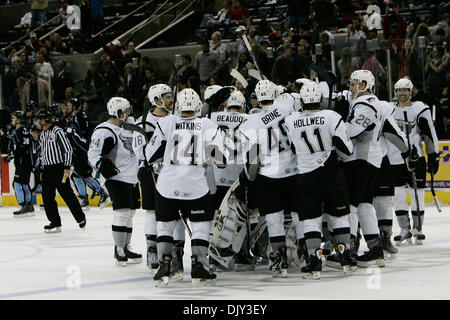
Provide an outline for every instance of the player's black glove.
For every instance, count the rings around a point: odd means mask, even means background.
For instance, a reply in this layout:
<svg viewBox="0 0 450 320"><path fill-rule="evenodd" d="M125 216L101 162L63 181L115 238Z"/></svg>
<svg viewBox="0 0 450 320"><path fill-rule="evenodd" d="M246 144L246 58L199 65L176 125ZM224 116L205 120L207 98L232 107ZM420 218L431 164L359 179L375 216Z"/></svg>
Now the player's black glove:
<svg viewBox="0 0 450 320"><path fill-rule="evenodd" d="M350 106L349 103L344 97L340 96L335 101L335 112L336 112L341 115L341 116L344 120L347 118Z"/></svg>
<svg viewBox="0 0 450 320"><path fill-rule="evenodd" d="M8 155L4 158L4 163L7 164L13 160L14 158L14 156L10 154Z"/></svg>
<svg viewBox="0 0 450 320"><path fill-rule="evenodd" d="M413 147L410 154L409 152L402 153L402 156L406 164L407 168L409 172L413 172L417 167L418 165L419 157L417 151L417 149L414 145Z"/></svg>
<svg viewBox="0 0 450 320"><path fill-rule="evenodd" d="M427 172L434 175L438 172L439 166L439 155L436 153L435 153L428 154Z"/></svg>
<svg viewBox="0 0 450 320"><path fill-rule="evenodd" d="M206 101L209 105L209 107L213 110L217 110L220 104L221 104L227 100L230 96L232 91L233 91L233 88L229 87L225 87L219 90L214 94Z"/></svg>
<svg viewBox="0 0 450 320"><path fill-rule="evenodd" d="M100 162L98 166L98 171L106 178L104 179L108 179L120 173L120 170L114 166L114 164L109 159L105 158L101 158L99 162Z"/></svg>
<svg viewBox="0 0 450 320"><path fill-rule="evenodd" d="M145 167L140 167L138 171L138 175L137 176L139 181L143 181L141 180L144 179L144 176L147 171L151 169L150 166L143 166Z"/></svg>

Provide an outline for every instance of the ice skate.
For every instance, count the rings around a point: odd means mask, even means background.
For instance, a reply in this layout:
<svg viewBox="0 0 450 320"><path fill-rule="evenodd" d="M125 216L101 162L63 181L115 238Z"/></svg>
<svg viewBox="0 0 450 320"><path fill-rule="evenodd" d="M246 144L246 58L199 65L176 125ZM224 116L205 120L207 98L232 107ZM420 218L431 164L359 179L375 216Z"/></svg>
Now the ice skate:
<svg viewBox="0 0 450 320"><path fill-rule="evenodd" d="M239 252L234 258L234 263L235 267L234 270L238 272L241 271L248 271L255 270L255 265L251 256L248 255L243 252Z"/></svg>
<svg viewBox="0 0 450 320"><path fill-rule="evenodd" d="M338 269L342 269L342 266L339 258L337 253L330 255L326 257L326 266L327 266L331 268Z"/></svg>
<svg viewBox="0 0 450 320"><path fill-rule="evenodd" d="M57 233L61 232L61 226L56 226L51 223L48 225L44 226L44 229L45 233Z"/></svg>
<svg viewBox="0 0 450 320"><path fill-rule="evenodd" d="M147 251L147 267L149 268L149 272L152 274L156 274L158 270L159 266L156 247L149 247Z"/></svg>
<svg viewBox="0 0 450 320"><path fill-rule="evenodd" d="M79 201L81 207L83 211L88 211L90 209L89 204L89 200L87 194L86 196L81 198Z"/></svg>
<svg viewBox="0 0 450 320"><path fill-rule="evenodd" d="M214 284L217 276L213 273L205 269L204 265L199 262L198 261L196 256L192 256L191 258L192 266L191 271L192 285L197 287L198 286L206 286Z"/></svg>
<svg viewBox="0 0 450 320"><path fill-rule="evenodd" d="M272 251L268 258L270 259L272 263L270 267L270 269L272 272L272 276L276 278L277 277L287 278L288 261L287 258L287 250L286 246L279 248L278 254L274 254Z"/></svg>
<svg viewBox="0 0 450 320"><path fill-rule="evenodd" d="M397 246L401 246L405 240L408 244L412 244L412 235L409 229L402 229L400 234L394 237L394 240Z"/></svg>
<svg viewBox="0 0 450 320"><path fill-rule="evenodd" d="M380 244L377 244L377 245L367 251L362 255L357 257L357 266L360 267L367 267L372 265L376 265L379 267L385 267L384 260L383 250Z"/></svg>
<svg viewBox="0 0 450 320"><path fill-rule="evenodd" d="M109 195L103 188L99 191L99 201L98 206L101 210L102 209L109 205L111 202Z"/></svg>
<svg viewBox="0 0 450 320"><path fill-rule="evenodd" d="M165 255L167 254L163 255L163 259L164 260L159 263L159 268L157 272L154 277L155 285L157 287L163 287L168 285L169 284L170 274L170 269L171 265L172 257L171 255Z"/></svg>
<svg viewBox="0 0 450 320"><path fill-rule="evenodd" d="M124 248L124 252L128 260L127 263L132 264L137 264L142 262L142 255L131 251L132 249L130 245L129 244Z"/></svg>
<svg viewBox="0 0 450 320"><path fill-rule="evenodd" d="M340 264L345 274L354 272L357 268L357 262L352 256L349 250L344 243L339 243L337 246L338 253L340 262Z"/></svg>
<svg viewBox="0 0 450 320"><path fill-rule="evenodd" d="M184 270L183 263L184 249L180 247L174 247L174 253L171 268L170 275L171 273L171 279L175 280L176 281L182 281L183 279L183 274Z"/></svg>
<svg viewBox="0 0 450 320"><path fill-rule="evenodd" d="M27 206L25 205L21 205L21 208L18 210L13 212L13 216L16 218L28 217L29 216L29 212Z"/></svg>
<svg viewBox="0 0 450 320"><path fill-rule="evenodd" d="M392 243L390 239L390 234L386 232L382 231L380 232L381 240L381 244L382 246L385 259L390 260L395 259L398 252L398 250Z"/></svg>
<svg viewBox="0 0 450 320"><path fill-rule="evenodd" d="M310 255L309 263L305 266L301 268L301 274L302 278L312 280L316 280L320 279L320 273L322 270L322 260L321 262L322 254L322 249L317 249L313 255Z"/></svg>
<svg viewBox="0 0 450 320"><path fill-rule="evenodd" d="M125 267L127 263L128 259L127 256L126 256L123 248L120 248L115 246L114 255L115 262L117 266L121 267Z"/></svg>
<svg viewBox="0 0 450 320"><path fill-rule="evenodd" d="M84 231L86 224L86 220L84 220L80 222L79 225L80 229L83 229Z"/></svg>
<svg viewBox="0 0 450 320"><path fill-rule="evenodd" d="M422 232L421 230L418 234L413 236L414 240L414 243L417 245L422 245L424 240L425 240L426 237L425 236Z"/></svg>

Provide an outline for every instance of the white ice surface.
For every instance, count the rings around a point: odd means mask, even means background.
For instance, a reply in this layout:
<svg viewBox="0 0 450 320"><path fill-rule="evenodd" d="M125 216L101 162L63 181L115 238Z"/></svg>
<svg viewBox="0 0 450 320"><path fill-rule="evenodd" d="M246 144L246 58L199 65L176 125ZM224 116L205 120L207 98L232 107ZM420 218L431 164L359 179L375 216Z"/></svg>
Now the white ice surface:
<svg viewBox="0 0 450 320"><path fill-rule="evenodd" d="M287 279L273 279L265 266L255 271L235 273L218 273L217 285L211 287L193 288L190 282L190 246L187 240L184 259L185 265L185 280L181 283L172 283L166 288L155 288L144 262L122 268L116 267L113 261L113 243L111 231L112 208L102 209L92 208L87 213L87 229L81 231L66 207L60 208L63 228L60 234L44 234L43 227L47 222L44 212L38 209L36 217L22 218L13 218L12 213L16 208L0 208L0 299L221 299L225 300L258 299L450 299L450 208L444 207L440 215L434 207L427 207L424 228L427 239L422 246L399 246L399 254L396 260L386 262L386 268L358 269L353 275L343 276L342 272L324 266L321 279L317 281L301 279L298 268L291 269ZM135 217L132 244L135 251L144 253L146 244L143 231L144 223L144 212L139 210ZM69 289L67 285L73 277L67 270L80 269L81 289ZM394 217L394 234L399 232L398 226Z"/></svg>

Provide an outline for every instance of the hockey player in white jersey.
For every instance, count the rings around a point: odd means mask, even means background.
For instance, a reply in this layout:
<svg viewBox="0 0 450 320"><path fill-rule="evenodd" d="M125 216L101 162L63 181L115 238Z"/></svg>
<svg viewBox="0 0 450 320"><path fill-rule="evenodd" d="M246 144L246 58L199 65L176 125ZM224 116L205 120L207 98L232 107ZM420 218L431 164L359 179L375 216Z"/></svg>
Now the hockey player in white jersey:
<svg viewBox="0 0 450 320"><path fill-rule="evenodd" d="M190 220L192 234L191 238L192 262L191 276L193 285L203 285L215 280L216 275L207 270L207 251L209 244L210 226L214 213L210 204L210 194L206 176L205 164L212 159L207 155L213 153L215 158L222 162L224 153L223 142L224 136L218 125L209 119L196 117L201 113L201 102L197 93L191 89L184 89L178 95L178 110L180 115L170 115L158 121L156 130L145 151L146 160L148 165L162 160L163 166L157 180L156 193L157 248L160 267L154 278L157 286L167 285L170 278L170 267L172 259L173 235L175 223L179 218L179 211Z"/></svg>
<svg viewBox="0 0 450 320"><path fill-rule="evenodd" d="M327 211L336 242L336 247L344 272L351 272L357 269L357 262L350 254L350 228L348 216L349 212L349 200L345 177L338 160L338 152L341 157L347 157L351 155L353 147L347 133L345 124L340 115L331 110L319 110L322 96L318 83L312 81L303 85L300 91L302 102L303 111L293 113L285 119L285 124L292 149L295 153L298 172L296 184L296 207L303 225L303 232L309 257L307 264L301 270L303 278L310 279L319 279L322 268L321 229L323 209Z"/></svg>
<svg viewBox="0 0 450 320"><path fill-rule="evenodd" d="M395 192L394 202L395 212L401 230L400 234L393 238L399 244L404 241L412 242L412 235L410 230L413 231L415 240L417 244L421 244L425 237L422 231L425 207L425 202L424 198L425 194L426 172L437 173L439 166L439 151L438 140L432 119L430 108L422 102L418 101L411 102L411 96L413 88L412 82L406 78L402 78L394 85L394 89L397 102L392 104L395 106L394 117L402 131L406 134L409 132L409 138L412 149L417 150L419 157L415 174L416 178L419 203L416 203L415 196L413 188L412 175L403 163L399 150L391 145L388 145L388 153L390 162L393 167L394 174ZM406 201L408 189L410 194L413 225L411 230L409 215L409 207ZM427 166L421 142L425 142L426 151L428 159L428 164Z"/></svg>
<svg viewBox="0 0 450 320"><path fill-rule="evenodd" d="M271 270L274 276L286 277L288 265L287 257L286 238L284 227L284 213L292 212L292 201L296 196L292 187L295 183L295 175L298 171L294 156L290 148L286 133L282 126L285 117L295 110L293 104L273 103L277 96L277 88L270 80L262 80L257 83L255 90L258 102L261 106L261 112L250 115L247 120L240 127L245 147L246 163L246 171L250 181L255 181L258 196L257 205L260 215L265 217L269 234L270 242L273 252Z"/></svg>
<svg viewBox="0 0 450 320"><path fill-rule="evenodd" d="M147 246L147 265L151 273L156 273L159 266L157 255L156 237L157 239L156 227L155 204L155 186L157 175L159 172L158 164L153 167L145 165L144 147L150 140L156 128L158 120L166 116L172 112L174 100L171 88L165 84L157 84L150 87L147 95L153 110L148 109L144 111L143 116L136 120L136 125L142 127L145 132L145 137L140 131L135 131L133 135L133 148L137 157L141 162L138 174L138 178L140 182L140 188L142 197L142 208L145 212L146 216L144 230ZM184 227L181 237L174 234L177 251L182 251L174 255L174 259L181 254L184 247ZM183 224L180 219L179 223Z"/></svg>
<svg viewBox="0 0 450 320"><path fill-rule="evenodd" d="M108 101L107 106L109 116L109 120L98 125L95 129L92 135L88 153L88 159L91 166L96 169L103 175L106 180L105 185L107 188L113 204L113 216L112 231L115 244L114 255L117 266L124 266L128 263L140 263L142 260L142 255L132 252L130 245L133 225L133 218L137 209L140 207L140 199L138 180L136 174L138 167L138 160L132 148L133 140L132 131L123 129L123 126L127 119L126 111L130 106L129 102L125 99L120 97L113 97Z"/></svg>

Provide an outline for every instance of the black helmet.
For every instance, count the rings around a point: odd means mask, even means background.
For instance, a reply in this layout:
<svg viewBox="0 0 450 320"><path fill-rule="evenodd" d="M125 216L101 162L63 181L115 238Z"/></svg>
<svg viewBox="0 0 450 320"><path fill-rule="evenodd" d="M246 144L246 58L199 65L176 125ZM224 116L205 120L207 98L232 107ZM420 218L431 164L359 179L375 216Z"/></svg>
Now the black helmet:
<svg viewBox="0 0 450 320"><path fill-rule="evenodd" d="M78 110L82 105L82 103L81 99L77 98L73 98L71 99L66 103L71 103L71 105L72 105L74 109Z"/></svg>
<svg viewBox="0 0 450 320"><path fill-rule="evenodd" d="M38 119L41 119L50 120L52 117L51 113L46 109L44 108L42 108L37 112L35 117Z"/></svg>
<svg viewBox="0 0 450 320"><path fill-rule="evenodd" d="M43 130L41 129L35 124L33 124L31 128L31 131L35 131L39 132Z"/></svg>
<svg viewBox="0 0 450 320"><path fill-rule="evenodd" d="M26 119L26 114L22 111L14 111L12 114L12 116L22 120L25 119Z"/></svg>
<svg viewBox="0 0 450 320"><path fill-rule="evenodd" d="M32 101L29 101L27 105L27 110L30 111L35 110L33 109L37 108L37 106L36 102Z"/></svg>

